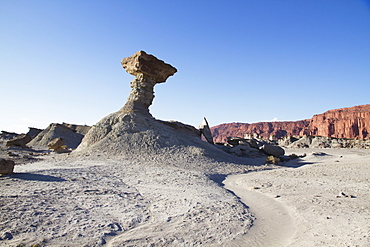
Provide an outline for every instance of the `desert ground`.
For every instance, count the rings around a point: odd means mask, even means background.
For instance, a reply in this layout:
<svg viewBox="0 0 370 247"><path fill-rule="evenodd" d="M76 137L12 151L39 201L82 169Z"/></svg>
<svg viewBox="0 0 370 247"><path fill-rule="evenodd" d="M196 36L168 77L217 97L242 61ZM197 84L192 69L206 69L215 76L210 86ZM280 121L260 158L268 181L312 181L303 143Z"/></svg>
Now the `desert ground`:
<svg viewBox="0 0 370 247"><path fill-rule="evenodd" d="M261 158L248 159L234 158L231 162L219 161L197 154L199 150L187 148L184 154L178 151L172 153L177 158L165 163L163 159L143 161L126 159L118 160L113 157L92 158L87 155L57 154L40 155L38 160L18 162L13 175L0 177L0 214L0 246L369 246L370 219L370 149L286 149L286 153L300 155L307 153L305 157L277 165L266 165ZM193 159L189 159L189 153L196 153Z"/></svg>

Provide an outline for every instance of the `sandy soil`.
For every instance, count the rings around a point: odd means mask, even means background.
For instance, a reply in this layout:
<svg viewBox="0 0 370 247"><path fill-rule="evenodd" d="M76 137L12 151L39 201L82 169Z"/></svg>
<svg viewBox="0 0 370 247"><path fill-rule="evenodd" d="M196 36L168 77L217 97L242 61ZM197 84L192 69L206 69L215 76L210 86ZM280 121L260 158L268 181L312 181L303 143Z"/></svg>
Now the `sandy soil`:
<svg viewBox="0 0 370 247"><path fill-rule="evenodd" d="M298 154L308 153L305 158L293 161L282 166L258 166L215 163L205 159L193 160L193 164L181 167L181 160L176 164L130 161L77 159L65 154L43 156L44 160L17 165L13 176L0 177L0 239L0 246L31 246L36 243L42 246L369 246L370 198L369 190L370 170L370 150L318 149L299 149L286 152ZM213 180L221 181L228 173L237 173L226 177L224 188ZM312 152L325 152L314 156Z"/></svg>
<svg viewBox="0 0 370 247"><path fill-rule="evenodd" d="M253 226L245 238L246 242L253 246L370 246L370 192L369 188L370 182L370 150L320 149L289 149L288 153L302 154L307 153L305 158L285 164L287 167L239 175L229 176L224 182L227 188L235 192L245 204L250 206L251 213L255 215L256 219Z"/></svg>

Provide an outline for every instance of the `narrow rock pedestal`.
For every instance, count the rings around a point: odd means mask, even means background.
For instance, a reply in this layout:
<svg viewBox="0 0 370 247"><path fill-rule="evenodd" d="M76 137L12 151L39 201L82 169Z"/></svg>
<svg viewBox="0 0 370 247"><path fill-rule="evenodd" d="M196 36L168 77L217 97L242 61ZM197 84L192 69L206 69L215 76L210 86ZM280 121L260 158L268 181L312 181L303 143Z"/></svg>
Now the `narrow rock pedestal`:
<svg viewBox="0 0 370 247"><path fill-rule="evenodd" d="M177 69L170 65L158 59L152 55L149 55L143 51L140 51L127 58L124 58L121 62L123 68L129 73L137 77L131 82L131 87L132 89L126 103L120 111L123 113L138 113L152 117L149 111L149 107L152 103L154 98L154 88L155 84L165 82L169 76L171 76L177 72Z"/></svg>

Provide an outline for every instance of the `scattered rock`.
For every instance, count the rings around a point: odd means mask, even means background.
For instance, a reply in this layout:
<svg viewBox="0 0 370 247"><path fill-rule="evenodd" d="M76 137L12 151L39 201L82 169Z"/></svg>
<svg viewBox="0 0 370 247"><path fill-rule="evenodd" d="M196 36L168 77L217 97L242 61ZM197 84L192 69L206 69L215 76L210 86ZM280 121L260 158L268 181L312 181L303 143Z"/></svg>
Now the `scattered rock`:
<svg viewBox="0 0 370 247"><path fill-rule="evenodd" d="M290 156L289 154L289 157L291 160L296 159L300 158L299 157L299 156L295 154L291 154Z"/></svg>
<svg viewBox="0 0 370 247"><path fill-rule="evenodd" d="M233 146L239 145L239 142L244 142L245 140L244 138L236 137L227 137L227 143Z"/></svg>
<svg viewBox="0 0 370 247"><path fill-rule="evenodd" d="M341 197L348 198L356 198L356 196L352 195L348 195L343 192L341 192L340 195L336 196L338 198L343 198Z"/></svg>
<svg viewBox="0 0 370 247"><path fill-rule="evenodd" d="M15 153L8 151L7 154L9 157L18 157L19 155Z"/></svg>
<svg viewBox="0 0 370 247"><path fill-rule="evenodd" d="M1 237L0 239L5 240L9 240L13 239L13 235L9 232L4 232Z"/></svg>
<svg viewBox="0 0 370 247"><path fill-rule="evenodd" d="M30 136L26 134L22 134L18 136L8 141L7 141L6 145L7 147L14 146L18 146L23 148L27 147L26 144L28 143L32 140L31 136Z"/></svg>
<svg viewBox="0 0 370 247"><path fill-rule="evenodd" d="M10 160L2 159L0 159L0 174L3 175L8 175L13 173L15 164L14 161Z"/></svg>
<svg viewBox="0 0 370 247"><path fill-rule="evenodd" d="M317 156L323 156L328 155L326 153L322 152L313 152L312 155Z"/></svg>

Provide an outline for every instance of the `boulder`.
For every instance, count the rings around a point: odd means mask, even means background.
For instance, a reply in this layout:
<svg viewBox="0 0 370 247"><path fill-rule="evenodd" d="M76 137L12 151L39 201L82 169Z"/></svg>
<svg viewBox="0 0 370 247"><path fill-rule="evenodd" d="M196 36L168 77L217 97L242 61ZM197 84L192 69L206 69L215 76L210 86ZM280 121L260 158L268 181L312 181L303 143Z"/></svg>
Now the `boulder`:
<svg viewBox="0 0 370 247"><path fill-rule="evenodd" d="M244 142L245 140L244 138L236 137L227 137L227 143L233 146L239 145L240 142Z"/></svg>
<svg viewBox="0 0 370 247"><path fill-rule="evenodd" d="M260 149L268 155L271 155L276 157L283 156L285 154L285 150L282 148L281 147L267 144L263 145Z"/></svg>
<svg viewBox="0 0 370 247"><path fill-rule="evenodd" d="M199 127L199 129L201 133L207 141L208 142L212 144L214 144L212 134L208 123L206 118L204 116L204 118L202 122Z"/></svg>
<svg viewBox="0 0 370 247"><path fill-rule="evenodd" d="M267 164L277 164L281 161L280 158L279 158L275 156L271 155L269 156L265 159L265 160Z"/></svg>
<svg viewBox="0 0 370 247"><path fill-rule="evenodd" d="M14 168L15 164L14 161L10 160L2 159L0 159L0 174L3 175L8 175L13 173Z"/></svg>
<svg viewBox="0 0 370 247"><path fill-rule="evenodd" d="M26 147L26 144L30 142L32 139L32 137L26 134L22 134L18 136L8 141L7 141L6 145L7 147L14 146Z"/></svg>

